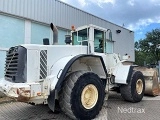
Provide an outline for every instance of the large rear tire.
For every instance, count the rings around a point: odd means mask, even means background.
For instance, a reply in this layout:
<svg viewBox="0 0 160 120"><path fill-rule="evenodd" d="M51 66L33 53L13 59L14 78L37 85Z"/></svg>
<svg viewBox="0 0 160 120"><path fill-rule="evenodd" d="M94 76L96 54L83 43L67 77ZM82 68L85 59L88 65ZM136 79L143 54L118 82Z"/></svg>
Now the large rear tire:
<svg viewBox="0 0 160 120"><path fill-rule="evenodd" d="M120 88L120 92L123 99L127 101L134 102L140 102L142 99L144 95L145 89L145 83L143 75L140 71L134 71L132 74L132 76L129 84L127 85L121 85Z"/></svg>
<svg viewBox="0 0 160 120"><path fill-rule="evenodd" d="M71 118L73 119L88 120L95 118L101 109L103 104L105 93L105 89L102 81L99 77L99 76L92 72L80 71L76 71L78 72L71 73L66 79L65 83L63 84L63 88L60 93L60 97L59 100L60 106L63 112Z"/></svg>

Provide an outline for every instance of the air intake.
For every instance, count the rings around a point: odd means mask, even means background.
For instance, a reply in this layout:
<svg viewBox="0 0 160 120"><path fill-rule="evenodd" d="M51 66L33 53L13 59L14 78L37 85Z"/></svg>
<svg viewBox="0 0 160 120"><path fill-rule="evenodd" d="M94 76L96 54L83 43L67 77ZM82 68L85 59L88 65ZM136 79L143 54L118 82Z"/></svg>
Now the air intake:
<svg viewBox="0 0 160 120"><path fill-rule="evenodd" d="M6 80L7 80L18 83L22 83L26 82L27 76L26 78L27 70L27 52L26 48L19 46L15 46L17 47L11 47L7 53L6 56L5 72L5 76Z"/></svg>
<svg viewBox="0 0 160 120"><path fill-rule="evenodd" d="M47 76L47 50L42 50L40 53L40 79L45 79Z"/></svg>

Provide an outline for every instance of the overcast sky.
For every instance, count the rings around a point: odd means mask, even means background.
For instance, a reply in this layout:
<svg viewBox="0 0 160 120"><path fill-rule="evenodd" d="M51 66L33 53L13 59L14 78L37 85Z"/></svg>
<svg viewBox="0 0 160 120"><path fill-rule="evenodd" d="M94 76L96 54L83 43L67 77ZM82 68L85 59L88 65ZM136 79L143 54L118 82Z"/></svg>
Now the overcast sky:
<svg viewBox="0 0 160 120"><path fill-rule="evenodd" d="M97 16L116 24L120 25L120 26L124 25L124 27L134 31L135 33L135 40L138 40L145 37L145 33L151 31L151 30L156 28L160 28L160 0L60 0L71 5L78 8Z"/></svg>

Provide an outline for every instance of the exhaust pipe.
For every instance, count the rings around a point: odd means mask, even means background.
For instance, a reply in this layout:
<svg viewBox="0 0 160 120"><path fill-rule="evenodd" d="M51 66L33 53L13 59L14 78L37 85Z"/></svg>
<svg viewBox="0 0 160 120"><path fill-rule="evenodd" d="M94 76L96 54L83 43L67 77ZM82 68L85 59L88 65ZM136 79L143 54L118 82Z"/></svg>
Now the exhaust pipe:
<svg viewBox="0 0 160 120"><path fill-rule="evenodd" d="M54 26L52 22L50 25L50 26L53 32L53 45L57 45L58 43L58 30L56 26L55 25Z"/></svg>

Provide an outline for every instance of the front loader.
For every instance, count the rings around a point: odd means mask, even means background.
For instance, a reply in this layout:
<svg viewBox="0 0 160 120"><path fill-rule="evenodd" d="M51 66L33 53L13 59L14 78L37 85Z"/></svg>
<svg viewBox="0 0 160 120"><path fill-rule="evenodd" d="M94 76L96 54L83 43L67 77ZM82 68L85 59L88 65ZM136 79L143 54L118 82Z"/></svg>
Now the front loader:
<svg viewBox="0 0 160 120"><path fill-rule="evenodd" d="M70 35L66 35L66 45L58 45L58 38L57 40L58 32L56 27L51 23L51 29L53 30L54 36L53 45L47 45L49 43L47 38L43 43L48 43L43 45L28 44L18 45L9 49L6 56L6 60L4 78L0 78L0 91L10 97L16 98L18 101L37 104L48 104L49 108L54 112L56 101L58 101L61 109L68 116L73 119L78 119L87 120L95 118L101 109L104 101L105 96L108 96L109 92L109 84L113 85L120 88L121 96L126 100L132 102L138 102L142 100L145 90L145 83L143 73L133 68L137 67L133 65L123 65L118 55L114 53L112 54L107 54L106 50L107 38L107 34L111 35L111 32L106 29L93 25L89 25L83 26L73 30ZM109 36L110 40L113 37Z"/></svg>

